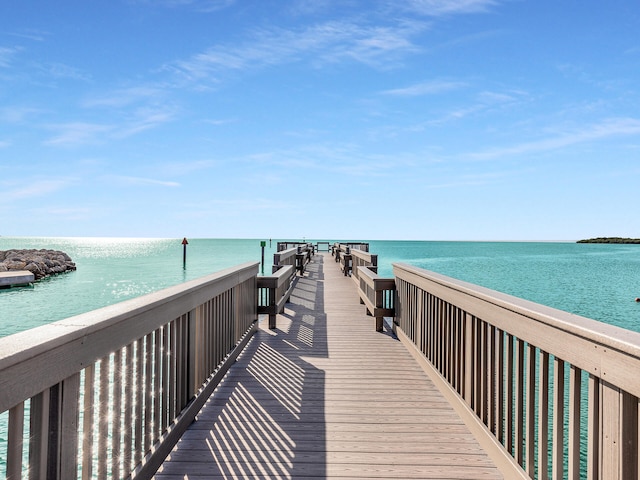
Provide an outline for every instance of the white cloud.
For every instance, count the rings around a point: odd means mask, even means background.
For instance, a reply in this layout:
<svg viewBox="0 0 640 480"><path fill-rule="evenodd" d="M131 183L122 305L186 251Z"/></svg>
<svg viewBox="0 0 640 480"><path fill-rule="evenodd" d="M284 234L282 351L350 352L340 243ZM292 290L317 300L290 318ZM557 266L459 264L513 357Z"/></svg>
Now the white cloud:
<svg viewBox="0 0 640 480"><path fill-rule="evenodd" d="M472 160L486 160L508 156L513 156L559 149L582 143L594 141L616 136L635 135L640 135L640 119L630 118L614 118L605 120L600 123L578 130L554 137L523 143L509 147L491 149L466 155L466 157Z"/></svg>
<svg viewBox="0 0 640 480"><path fill-rule="evenodd" d="M164 88L157 86L141 85L138 86L116 90L106 95L90 98L85 100L82 105L87 108L98 107L120 108L143 101L151 100L155 101L159 100L165 96L166 92Z"/></svg>
<svg viewBox="0 0 640 480"><path fill-rule="evenodd" d="M20 49L16 48L0 47L0 67L5 68L9 67L13 58L18 52Z"/></svg>
<svg viewBox="0 0 640 480"><path fill-rule="evenodd" d="M141 108L135 112L134 117L129 121L116 129L113 134L113 138L125 138L153 128L168 122L174 118L174 114L171 110L166 110L150 108Z"/></svg>
<svg viewBox="0 0 640 480"><path fill-rule="evenodd" d="M49 130L56 130L57 134L45 141L45 145L70 147L91 144L98 144L113 139L126 138L153 128L170 121L174 118L174 113L169 110L161 110L150 108L141 108L132 113L131 117L119 125L113 124L100 124L84 122L75 122L53 125L49 125Z"/></svg>
<svg viewBox="0 0 640 480"><path fill-rule="evenodd" d="M25 180L23 186L3 192L2 195L3 201L12 201L35 197L43 196L61 190L74 183L74 180L66 178L59 178L59 179Z"/></svg>
<svg viewBox="0 0 640 480"><path fill-rule="evenodd" d="M40 66L40 68L43 72L48 75L55 78L61 78L74 80L87 81L91 79L91 75L75 67L60 63L45 63Z"/></svg>
<svg viewBox="0 0 640 480"><path fill-rule="evenodd" d="M109 125L80 122L74 122L65 124L51 125L49 129L58 131L58 134L45 141L45 145L56 146L74 146L99 142L104 140L107 135L114 131L114 127Z"/></svg>
<svg viewBox="0 0 640 480"><path fill-rule="evenodd" d="M179 182L161 180L150 178L128 176L116 175L111 175L111 176L104 177L109 181L117 184L123 186L146 186L177 187L181 186Z"/></svg>
<svg viewBox="0 0 640 480"><path fill-rule="evenodd" d="M498 5L499 2L495 0L404 0L403 4L403 8L425 16L436 16L458 14L478 13L487 11L491 7Z"/></svg>
<svg viewBox="0 0 640 480"><path fill-rule="evenodd" d="M11 107L0 108L0 121L9 123L14 124L22 123L26 121L29 117L35 114L39 114L43 112L42 110L34 108L27 107L9 106Z"/></svg>
<svg viewBox="0 0 640 480"><path fill-rule="evenodd" d="M382 93L386 95L399 96L413 96L432 95L458 89L465 87L467 85L463 82L449 81L435 80L412 85L411 86L383 91Z"/></svg>
<svg viewBox="0 0 640 480"><path fill-rule="evenodd" d="M224 9L234 4L237 0L137 0L138 3L173 8L188 8L195 11L209 13Z"/></svg>
<svg viewBox="0 0 640 480"><path fill-rule="evenodd" d="M251 41L238 45L217 45L188 59L167 67L192 80L215 78L215 74L228 70L241 70L273 66L301 61L310 58L313 63L333 63L350 60L385 68L396 57L419 49L410 39L423 29L425 25L414 22L403 22L390 26L368 26L346 21L335 21L312 26L300 31L273 28L254 31Z"/></svg>

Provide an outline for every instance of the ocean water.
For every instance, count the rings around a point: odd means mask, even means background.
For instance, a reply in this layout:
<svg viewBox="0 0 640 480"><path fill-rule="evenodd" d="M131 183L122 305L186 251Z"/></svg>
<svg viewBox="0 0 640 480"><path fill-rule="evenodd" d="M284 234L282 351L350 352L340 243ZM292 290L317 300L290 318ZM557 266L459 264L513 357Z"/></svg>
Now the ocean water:
<svg viewBox="0 0 640 480"><path fill-rule="evenodd" d="M633 300L640 295L640 245L583 244L555 242L476 242L370 241L370 252L378 255L380 276L391 276L393 262L403 262L550 306L640 332L640 304ZM89 311L206 275L241 263L261 261L260 239L190 239L187 248L187 260L184 266L182 239L82 238L34 238L0 237L0 251L15 248L48 248L66 251L76 263L77 271L48 278L36 283L31 287L0 290L0 337ZM270 273L277 240L264 239L266 243L264 272Z"/></svg>
<svg viewBox="0 0 640 480"><path fill-rule="evenodd" d="M640 331L640 304L634 301L640 294L640 245L582 244L567 242L480 242L370 241L370 252L378 255L380 276L392 276L392 263L402 262L631 330ZM78 238L32 238L0 237L0 251L15 248L47 248L66 251L76 263L77 271L48 278L28 287L0 289L0 337L116 303L246 262L261 262L260 239L190 239L187 248L187 261L184 265L182 239ZM0 414L0 477L4 474L6 446L6 414ZM266 241L264 273L270 273L277 240Z"/></svg>

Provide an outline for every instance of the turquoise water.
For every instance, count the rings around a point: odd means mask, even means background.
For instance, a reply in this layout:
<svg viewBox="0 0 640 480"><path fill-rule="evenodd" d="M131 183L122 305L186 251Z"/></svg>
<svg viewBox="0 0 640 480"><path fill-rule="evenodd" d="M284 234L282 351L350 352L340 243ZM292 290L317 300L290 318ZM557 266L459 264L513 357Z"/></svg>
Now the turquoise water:
<svg viewBox="0 0 640 480"><path fill-rule="evenodd" d="M391 276L393 262L403 262L628 329L640 332L640 304L634 301L640 294L640 245L606 245L546 242L450 242L370 241L370 251L378 255L380 276ZM259 262L261 258L260 239L191 239L187 248L187 262L184 266L182 239L19 238L0 236L0 251L15 248L48 248L66 251L77 264L77 271L55 276L36 283L31 287L0 290L0 337L89 311L212 273L245 262ZM0 477L5 466L6 414L0 414ZM277 241L266 241L264 273L270 272Z"/></svg>
<svg viewBox="0 0 640 480"><path fill-rule="evenodd" d="M640 295L640 245L612 245L541 242L458 242L370 241L370 251L378 254L380 276L392 276L392 262L403 262L574 313L640 332L640 304L633 300ZM66 251L77 264L77 271L52 277L36 283L33 287L0 290L0 337L82 313L196 278L245 262L261 260L260 239L190 239L187 248L187 261L184 269L182 239L52 238L32 238L0 237L0 250L15 248L50 248ZM270 273L277 240L266 239L265 272Z"/></svg>

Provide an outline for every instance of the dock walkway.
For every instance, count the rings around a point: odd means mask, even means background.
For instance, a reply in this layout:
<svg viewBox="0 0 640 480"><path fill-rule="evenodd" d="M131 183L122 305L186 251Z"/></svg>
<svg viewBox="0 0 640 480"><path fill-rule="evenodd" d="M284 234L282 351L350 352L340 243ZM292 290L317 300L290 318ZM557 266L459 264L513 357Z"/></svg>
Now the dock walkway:
<svg viewBox="0 0 640 480"><path fill-rule="evenodd" d="M389 332L375 333L373 317L366 316L352 280L342 274L329 254L317 254L298 283L284 313L277 316L277 329L270 331L263 324L155 476L156 480L235 478L381 478L498 479L501 474L451 406L401 343Z"/></svg>

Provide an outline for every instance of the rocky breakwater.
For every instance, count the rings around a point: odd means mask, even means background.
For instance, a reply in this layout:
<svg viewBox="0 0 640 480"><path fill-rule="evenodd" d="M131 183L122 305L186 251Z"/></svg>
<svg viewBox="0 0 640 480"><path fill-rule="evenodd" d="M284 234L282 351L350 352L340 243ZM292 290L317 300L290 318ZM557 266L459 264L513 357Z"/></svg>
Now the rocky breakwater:
<svg viewBox="0 0 640 480"><path fill-rule="evenodd" d="M66 253L60 251L45 249L25 249L23 250L12 250L0 251L0 272L25 270L33 273L36 280L55 274L76 270L76 265Z"/></svg>

